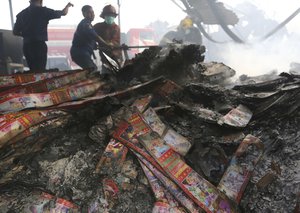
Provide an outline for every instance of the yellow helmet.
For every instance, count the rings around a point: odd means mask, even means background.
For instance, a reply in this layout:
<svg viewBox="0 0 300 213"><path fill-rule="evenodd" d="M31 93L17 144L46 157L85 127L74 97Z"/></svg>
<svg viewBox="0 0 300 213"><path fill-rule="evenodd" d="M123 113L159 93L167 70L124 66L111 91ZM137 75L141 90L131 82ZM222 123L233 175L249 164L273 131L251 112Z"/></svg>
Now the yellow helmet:
<svg viewBox="0 0 300 213"><path fill-rule="evenodd" d="M182 28L186 29L192 27L193 26L193 22L191 18L189 17L187 17L182 20L181 21L179 26Z"/></svg>

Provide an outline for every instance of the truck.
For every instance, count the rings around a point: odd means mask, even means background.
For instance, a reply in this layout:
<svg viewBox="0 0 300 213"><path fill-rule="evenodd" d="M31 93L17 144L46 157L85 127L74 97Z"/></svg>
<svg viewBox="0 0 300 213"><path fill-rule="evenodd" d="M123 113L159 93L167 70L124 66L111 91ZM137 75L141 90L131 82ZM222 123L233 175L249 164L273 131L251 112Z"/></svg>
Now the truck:
<svg viewBox="0 0 300 213"><path fill-rule="evenodd" d="M158 45L157 41L157 37L155 31L151 28L130 28L127 33L122 33L121 38L121 43L124 43L129 46L147 46ZM128 50L128 54L129 58L132 58L137 54L143 51L145 49L141 48L132 48Z"/></svg>
<svg viewBox="0 0 300 213"><path fill-rule="evenodd" d="M49 27L48 30L48 40L47 44L48 48L48 55L46 69L58 68L60 70L67 70L80 68L72 61L70 54L70 50L72 43L73 36L76 30L75 26L63 26L61 27Z"/></svg>

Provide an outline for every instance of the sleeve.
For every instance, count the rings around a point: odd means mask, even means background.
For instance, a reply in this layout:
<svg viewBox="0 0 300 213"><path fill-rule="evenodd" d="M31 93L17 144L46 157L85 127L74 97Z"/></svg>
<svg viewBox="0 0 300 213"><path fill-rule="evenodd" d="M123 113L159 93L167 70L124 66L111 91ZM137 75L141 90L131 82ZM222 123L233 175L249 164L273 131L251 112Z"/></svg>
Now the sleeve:
<svg viewBox="0 0 300 213"><path fill-rule="evenodd" d="M45 7L44 8L44 13L46 17L47 20L48 18L48 20L61 18L62 14L63 16L63 11L59 10L55 10Z"/></svg>
<svg viewBox="0 0 300 213"><path fill-rule="evenodd" d="M168 43L172 43L173 41L173 39L177 39L177 33L174 31L170 31L166 33L162 38L159 44L160 45L167 45Z"/></svg>
<svg viewBox="0 0 300 213"><path fill-rule="evenodd" d="M98 40L98 36L95 30L92 25L88 23L84 23L82 27L83 27L83 31L84 31L86 35L89 39L97 41Z"/></svg>
<svg viewBox="0 0 300 213"><path fill-rule="evenodd" d="M22 36L22 19L17 15L16 21L13 28L13 34L17 36Z"/></svg>

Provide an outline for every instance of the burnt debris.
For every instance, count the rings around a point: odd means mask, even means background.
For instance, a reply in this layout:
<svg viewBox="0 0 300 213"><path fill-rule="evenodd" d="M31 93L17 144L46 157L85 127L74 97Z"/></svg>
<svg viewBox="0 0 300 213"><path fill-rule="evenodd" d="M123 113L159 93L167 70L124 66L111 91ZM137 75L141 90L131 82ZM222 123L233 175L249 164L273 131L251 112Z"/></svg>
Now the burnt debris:
<svg viewBox="0 0 300 213"><path fill-rule="evenodd" d="M0 129L0 212L153 212L295 212L299 211L300 150L300 77L293 72L257 77L242 76L237 83L233 79L235 71L221 62L203 63L205 47L197 45L180 46L176 45L165 48L151 48L138 55L114 76L104 77L83 70L37 74L23 74L8 76L1 76Z"/></svg>

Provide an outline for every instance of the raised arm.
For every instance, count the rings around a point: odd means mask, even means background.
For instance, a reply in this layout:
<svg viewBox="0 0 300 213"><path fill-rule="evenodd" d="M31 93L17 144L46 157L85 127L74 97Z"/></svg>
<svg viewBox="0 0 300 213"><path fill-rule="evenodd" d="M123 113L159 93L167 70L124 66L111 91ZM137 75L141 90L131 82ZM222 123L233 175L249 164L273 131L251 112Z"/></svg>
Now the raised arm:
<svg viewBox="0 0 300 213"><path fill-rule="evenodd" d="M62 11L63 13L63 15L67 15L69 8L75 6L73 4L69 2Z"/></svg>

